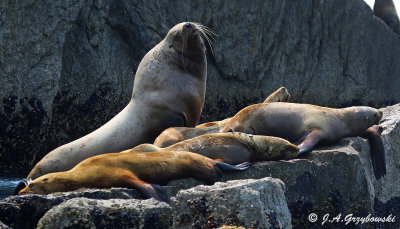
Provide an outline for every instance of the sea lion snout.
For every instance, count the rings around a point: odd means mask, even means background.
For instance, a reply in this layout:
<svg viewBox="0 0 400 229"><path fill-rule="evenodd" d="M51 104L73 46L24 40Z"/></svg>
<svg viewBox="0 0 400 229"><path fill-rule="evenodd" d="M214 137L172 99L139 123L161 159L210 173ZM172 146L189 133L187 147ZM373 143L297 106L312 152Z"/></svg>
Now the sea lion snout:
<svg viewBox="0 0 400 229"><path fill-rule="evenodd" d="M381 119L383 115L383 111L380 109L378 109L378 115L379 121Z"/></svg>
<svg viewBox="0 0 400 229"><path fill-rule="evenodd" d="M186 21L184 25L187 29L191 29L192 27L191 23L187 22Z"/></svg>

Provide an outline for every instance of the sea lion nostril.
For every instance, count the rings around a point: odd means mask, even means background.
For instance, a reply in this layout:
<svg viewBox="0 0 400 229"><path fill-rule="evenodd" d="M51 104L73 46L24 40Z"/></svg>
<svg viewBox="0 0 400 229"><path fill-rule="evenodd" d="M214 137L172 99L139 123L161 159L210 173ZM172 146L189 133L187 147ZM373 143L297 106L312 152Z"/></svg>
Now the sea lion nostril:
<svg viewBox="0 0 400 229"><path fill-rule="evenodd" d="M185 27L189 29L193 27L192 26L189 22L186 22L185 25Z"/></svg>

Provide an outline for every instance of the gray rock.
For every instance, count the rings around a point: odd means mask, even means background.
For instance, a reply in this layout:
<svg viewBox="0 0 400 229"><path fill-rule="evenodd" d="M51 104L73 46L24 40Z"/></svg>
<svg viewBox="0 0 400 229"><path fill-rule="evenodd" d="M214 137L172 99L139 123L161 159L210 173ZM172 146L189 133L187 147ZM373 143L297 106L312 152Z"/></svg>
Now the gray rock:
<svg viewBox="0 0 400 229"><path fill-rule="evenodd" d="M201 185L191 189L180 191L177 196L172 198L172 207L174 211L174 228L215 228L223 226L242 226L246 228L291 228L291 218L284 195L284 185L280 180L271 178L265 178L258 180L240 180L230 181L223 183L218 182L211 186L207 186Z"/></svg>
<svg viewBox="0 0 400 229"><path fill-rule="evenodd" d="M49 228L169 228L172 220L171 208L168 204L151 199L147 200L123 199L96 200L85 198L74 198L50 209L40 220L36 228L44 229Z"/></svg>
<svg viewBox="0 0 400 229"><path fill-rule="evenodd" d="M78 138L96 129L117 114L129 102L135 72L139 62L146 52L163 38L168 30L176 23L187 20L200 22L210 27L219 35L214 43L214 55L209 55L209 65L206 100L201 121L219 120L230 116L246 105L262 101L271 92L284 84L290 92L292 101L332 106L344 106L353 104L376 105L400 103L400 66L392 63L399 63L400 41L381 20L373 16L370 8L362 0L309 1L274 0L268 1L211 1L202 0L189 3L181 0L156 2L139 0L133 1L111 0L79 1L74 0L48 1L1 1L0 8L0 97L3 101L0 108L0 169L13 171L17 168L25 169L30 168L47 153L56 147Z"/></svg>
<svg viewBox="0 0 400 229"><path fill-rule="evenodd" d="M79 190L75 192L58 193L47 195L35 195L31 194L27 195L10 197L0 202L0 221L14 228L35 228L40 218L51 208L73 198L82 197L96 199L125 199L138 198L139 196L137 190L132 190L120 188L113 188L111 189L103 189L105 190L91 189Z"/></svg>
<svg viewBox="0 0 400 229"><path fill-rule="evenodd" d="M8 227L8 226L4 224L0 221L0 229L8 229L11 227Z"/></svg>

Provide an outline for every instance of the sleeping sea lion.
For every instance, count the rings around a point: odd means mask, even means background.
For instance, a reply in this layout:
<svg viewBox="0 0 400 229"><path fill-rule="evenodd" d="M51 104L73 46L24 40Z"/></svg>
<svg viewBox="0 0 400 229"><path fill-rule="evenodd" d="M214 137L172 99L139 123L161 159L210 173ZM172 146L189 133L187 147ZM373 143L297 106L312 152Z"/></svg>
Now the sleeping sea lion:
<svg viewBox="0 0 400 229"><path fill-rule="evenodd" d="M225 162L229 164L238 164L246 162L266 161L275 160L287 160L295 158L297 155L299 150L297 146L282 138L258 135L249 135L241 133L213 133L199 136L179 142L165 148L159 148L150 144L143 144L123 152L135 152L158 151L162 154L162 151L187 151L200 154L209 158L219 161Z"/></svg>
<svg viewBox="0 0 400 229"><path fill-rule="evenodd" d="M251 164L247 163L236 166L210 159L201 155L189 152L163 151L163 153L155 152L127 153L113 153L100 155L89 158L81 162L69 171L50 173L37 178L29 183L28 186L21 190L19 194L33 193L40 194L48 194L56 192L61 192L72 191L83 187L88 188L100 188L123 187L137 189L147 198L154 198L158 200L162 200L161 193L153 184L166 185L171 179L192 178L198 179L210 185L221 179L222 174L221 170L245 170Z"/></svg>
<svg viewBox="0 0 400 229"><path fill-rule="evenodd" d="M221 121L210 122L198 125L196 128L182 127L172 127L165 130L155 139L154 144L159 147L166 147L181 141L205 134L219 133L229 121L232 118L228 118ZM266 98L263 103L278 102L286 102L289 100L290 96L289 92L285 87L281 87Z"/></svg>
<svg viewBox="0 0 400 229"><path fill-rule="evenodd" d="M317 145L331 145L346 137L350 137L359 136L368 138L371 144L371 157L375 176L378 179L386 174L384 149L382 140L377 128L372 126L378 124L382 116L382 111L369 107L359 106L337 109L323 107L306 104L288 103L276 103L258 104L249 106L243 109L234 116L225 126L221 133L232 131L242 132L252 134L274 136L283 138L295 143L299 148L299 155L305 154L313 149Z"/></svg>

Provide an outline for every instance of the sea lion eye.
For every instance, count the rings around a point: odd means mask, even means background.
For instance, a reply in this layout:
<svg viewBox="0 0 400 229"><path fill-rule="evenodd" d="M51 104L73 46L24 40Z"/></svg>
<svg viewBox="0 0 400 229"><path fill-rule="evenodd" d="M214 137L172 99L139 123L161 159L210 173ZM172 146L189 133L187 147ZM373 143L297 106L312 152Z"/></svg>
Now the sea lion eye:
<svg viewBox="0 0 400 229"><path fill-rule="evenodd" d="M183 25L187 28L189 29L193 26L188 22L187 22Z"/></svg>
<svg viewBox="0 0 400 229"><path fill-rule="evenodd" d="M28 187L30 188L33 188L35 184L34 183L31 183L31 185L30 183Z"/></svg>

